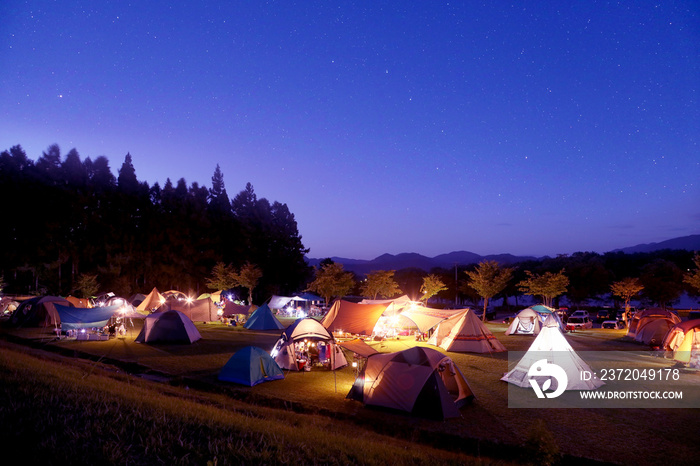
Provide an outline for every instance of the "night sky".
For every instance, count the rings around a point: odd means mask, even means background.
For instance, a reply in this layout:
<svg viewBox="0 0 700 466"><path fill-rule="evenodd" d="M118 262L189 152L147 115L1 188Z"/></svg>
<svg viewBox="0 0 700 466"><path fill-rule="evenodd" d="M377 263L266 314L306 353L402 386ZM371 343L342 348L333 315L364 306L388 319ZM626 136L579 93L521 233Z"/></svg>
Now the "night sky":
<svg viewBox="0 0 700 466"><path fill-rule="evenodd" d="M63 155L75 147L82 158L107 155L114 175L130 152L139 180L162 184L182 178L208 186L218 163L231 198L251 182L258 196L288 204L311 257L340 256L367 260L384 253L415 252L430 256L462 249L481 254L553 255L581 251L597 252L700 233L700 111L700 5L692 1L566 2L460 2L204 1L188 2L20 1L0 1L0 151L20 143L31 159L37 160L50 144L59 143Z"/></svg>

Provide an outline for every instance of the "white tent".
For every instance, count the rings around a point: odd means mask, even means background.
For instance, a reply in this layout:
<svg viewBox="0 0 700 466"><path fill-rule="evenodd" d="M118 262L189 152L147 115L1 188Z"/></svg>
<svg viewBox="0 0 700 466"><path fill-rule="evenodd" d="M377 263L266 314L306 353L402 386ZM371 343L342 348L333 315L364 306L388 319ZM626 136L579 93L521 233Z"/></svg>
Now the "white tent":
<svg viewBox="0 0 700 466"><path fill-rule="evenodd" d="M447 351L458 352L473 352L477 353L498 352L506 351L506 349L476 315L471 309L464 309L461 313L440 322L428 342L429 343L442 348Z"/></svg>
<svg viewBox="0 0 700 466"><path fill-rule="evenodd" d="M416 325L420 331L424 333L434 327L442 321L449 318L462 313L465 309L455 310L436 309L419 306L418 307L407 309L399 315L402 317L408 319Z"/></svg>
<svg viewBox="0 0 700 466"><path fill-rule="evenodd" d="M282 369L293 370L300 370L299 360L306 357L305 353L307 345L314 344L319 350L319 362L327 363L329 368L333 370L347 365L347 361L341 349L337 345L332 335L317 320L310 318L302 318L297 320L284 330L271 352L273 358ZM324 351L321 355L321 347Z"/></svg>
<svg viewBox="0 0 700 466"><path fill-rule="evenodd" d="M528 373L531 367L538 361L546 359L548 363L559 365L566 373L568 379L567 390L591 390L596 389L605 383L591 376L591 380L583 380L588 377L582 377L582 371L592 372L591 368L577 355L562 333L556 320L548 318L546 322L528 350L512 370L503 376L501 380L511 383L520 387L530 387L530 378L538 381L541 387L544 381L537 377L530 377ZM557 390L556 378L552 380L550 389Z"/></svg>
<svg viewBox="0 0 700 466"><path fill-rule="evenodd" d="M527 308L518 313L505 332L506 335L521 334L525 334L536 335L540 333L541 327L540 316L534 309Z"/></svg>

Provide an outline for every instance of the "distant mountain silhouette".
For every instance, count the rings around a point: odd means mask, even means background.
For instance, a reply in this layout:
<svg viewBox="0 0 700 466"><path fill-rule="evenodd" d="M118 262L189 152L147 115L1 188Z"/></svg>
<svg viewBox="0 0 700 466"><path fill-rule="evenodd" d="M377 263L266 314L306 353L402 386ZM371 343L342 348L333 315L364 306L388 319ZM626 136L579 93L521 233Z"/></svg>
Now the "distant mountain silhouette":
<svg viewBox="0 0 700 466"><path fill-rule="evenodd" d="M455 251L447 254L442 254L431 258L417 253L383 254L371 260L362 260L337 257L330 257L334 262L343 264L345 270L354 272L359 275L364 275L376 270L398 270L406 268L416 268L428 271L436 267L448 269L453 268L457 265L462 266L479 263L483 260L494 260L503 265L508 265L531 260L539 259L533 256L515 256L511 254L503 254L482 256L478 254L466 251ZM610 252L622 252L630 254L651 252L664 249L680 249L692 251L700 251L700 235L691 235L672 239L658 243L642 244L612 251ZM309 265L316 266L325 258L307 258Z"/></svg>
<svg viewBox="0 0 700 466"><path fill-rule="evenodd" d="M622 252L630 254L635 253L643 253L652 252L665 249L678 249L692 251L700 251L700 235L690 235L688 236L680 237L657 243L641 244L634 246L615 250L612 252Z"/></svg>

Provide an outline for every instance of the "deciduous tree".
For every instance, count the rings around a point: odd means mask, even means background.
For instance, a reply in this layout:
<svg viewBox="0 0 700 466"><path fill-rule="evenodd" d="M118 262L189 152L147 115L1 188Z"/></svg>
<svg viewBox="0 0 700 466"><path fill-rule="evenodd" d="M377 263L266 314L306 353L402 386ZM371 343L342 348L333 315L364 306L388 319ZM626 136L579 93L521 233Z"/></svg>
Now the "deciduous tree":
<svg viewBox="0 0 700 466"><path fill-rule="evenodd" d="M374 271L368 274L361 287L361 293L371 299L377 299L378 296L384 298L392 298L400 294L402 291L394 279L395 270L380 270L378 271Z"/></svg>
<svg viewBox="0 0 700 466"><path fill-rule="evenodd" d="M526 271L528 278L518 283L519 290L528 295L541 296L544 305L551 307L554 298L566 292L569 280L564 274L563 268L559 273L547 272L540 275L532 273L531 271Z"/></svg>
<svg viewBox="0 0 700 466"><path fill-rule="evenodd" d="M486 321L486 312L489 300L491 298L503 290L512 277L514 268L501 268L499 264L495 261L481 261L474 271L465 271L469 278L468 285L474 289L484 300L484 310L482 320Z"/></svg>
<svg viewBox="0 0 700 466"><path fill-rule="evenodd" d="M421 292L424 295L419 299L427 303L428 299L440 292L445 290L448 288L441 279L437 275L433 274L430 274L423 278L423 284L421 288Z"/></svg>
<svg viewBox="0 0 700 466"><path fill-rule="evenodd" d="M323 297L328 305L330 305L332 298L345 296L352 290L355 284L352 273L344 271L342 264L331 262L321 266L315 270L315 279L307 286L307 291L312 291Z"/></svg>

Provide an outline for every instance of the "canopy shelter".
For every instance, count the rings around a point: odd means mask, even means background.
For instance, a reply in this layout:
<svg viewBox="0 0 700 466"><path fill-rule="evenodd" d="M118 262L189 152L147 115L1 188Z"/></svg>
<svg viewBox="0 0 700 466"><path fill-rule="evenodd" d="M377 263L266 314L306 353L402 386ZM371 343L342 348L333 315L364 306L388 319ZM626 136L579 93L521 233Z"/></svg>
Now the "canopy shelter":
<svg viewBox="0 0 700 466"><path fill-rule="evenodd" d="M166 300L164 296L154 287L153 289L145 298L136 308L137 312L145 315L149 314L154 311L160 307L164 304Z"/></svg>
<svg viewBox="0 0 700 466"><path fill-rule="evenodd" d="M500 343L492 333L471 309L465 309L460 313L455 315L439 323L428 343L442 348L447 351L458 352L467 352L482 353L501 352L506 351L504 345Z"/></svg>
<svg viewBox="0 0 700 466"><path fill-rule="evenodd" d="M464 312L464 309L454 310L440 309L436 309L419 306L415 306L403 311L400 315L400 317L408 319L415 324L420 331L424 333L431 329L444 320Z"/></svg>
<svg viewBox="0 0 700 466"><path fill-rule="evenodd" d="M343 348L348 350L362 357L366 358L379 352L371 346L367 344L364 340L358 339L354 339L349 341L341 342L336 343Z"/></svg>
<svg viewBox="0 0 700 466"><path fill-rule="evenodd" d="M264 303L262 306L258 307L248 319L244 325L244 328L254 330L280 330L285 328L283 324L273 315L268 305Z"/></svg>
<svg viewBox="0 0 700 466"><path fill-rule="evenodd" d="M359 304L341 300L337 300L320 323L331 332L341 331L345 333L360 335L371 335L376 324L379 318L386 309L387 305L383 304Z"/></svg>
<svg viewBox="0 0 700 466"><path fill-rule="evenodd" d="M393 316L399 314L408 309L416 306L416 303L412 301L406 294L397 298L376 300L364 299L360 301L360 304L382 304L387 306L386 310L383 315L386 316Z"/></svg>
<svg viewBox="0 0 700 466"><path fill-rule="evenodd" d="M356 379L346 398L362 401L365 405L381 407L404 411L417 416L438 419L442 419L460 416L459 408L474 398L471 388L459 369L450 358L438 351L427 347L415 347L395 353L379 353L369 356L365 366Z"/></svg>
<svg viewBox="0 0 700 466"><path fill-rule="evenodd" d="M166 302L167 306L162 306L172 310L178 310L186 315L194 322L213 322L219 320L217 305L209 299L203 299L201 300L177 300L171 301L169 300Z"/></svg>
<svg viewBox="0 0 700 466"><path fill-rule="evenodd" d="M118 312L121 306L116 305L103 307L83 308L78 308L55 304L55 308L60 317L61 330L69 330L91 328L96 327L100 328L105 327L113 315Z"/></svg>
<svg viewBox="0 0 700 466"><path fill-rule="evenodd" d="M274 346L271 355L282 369L297 371L306 364L311 364L314 354L320 364L324 364L333 370L347 365L347 361L342 351L335 341L331 333L316 320L311 318L302 318L297 320L283 331L280 337ZM309 348L313 348L313 354L309 353Z"/></svg>
<svg viewBox="0 0 700 466"><path fill-rule="evenodd" d="M596 377L585 377L584 373L593 373L592 369L578 356L566 339L556 319L548 319L526 353L512 369L500 379L520 387L531 388L530 379L536 380L540 387L550 386L552 390L557 390L557 383L556 378L537 376L529 376L529 372L532 366L543 360L560 366L566 373L568 381L566 390L591 390L599 388L605 383ZM552 381L548 385L547 379Z"/></svg>
<svg viewBox="0 0 700 466"><path fill-rule="evenodd" d="M218 376L219 380L235 383L248 386L253 386L263 382L283 379L284 375L282 370L269 354L259 347L253 346L247 346L234 353L221 370Z"/></svg>
<svg viewBox="0 0 700 466"><path fill-rule="evenodd" d="M202 338L201 335L192 321L186 315L179 311L173 310L148 315L144 320L143 328L134 341L138 343L179 343L190 344Z"/></svg>
<svg viewBox="0 0 700 466"><path fill-rule="evenodd" d="M700 319L692 319L674 325L668 332L663 341L663 349L673 352L673 359L682 362L689 362L690 358L690 353L692 348L694 331L700 329Z"/></svg>
<svg viewBox="0 0 700 466"><path fill-rule="evenodd" d="M70 307L71 303L63 298L52 296L42 296L29 299L21 303L17 309L12 314L9 320L9 325L17 327L43 327L56 326L61 322L60 317L55 307L56 304L62 305Z"/></svg>

